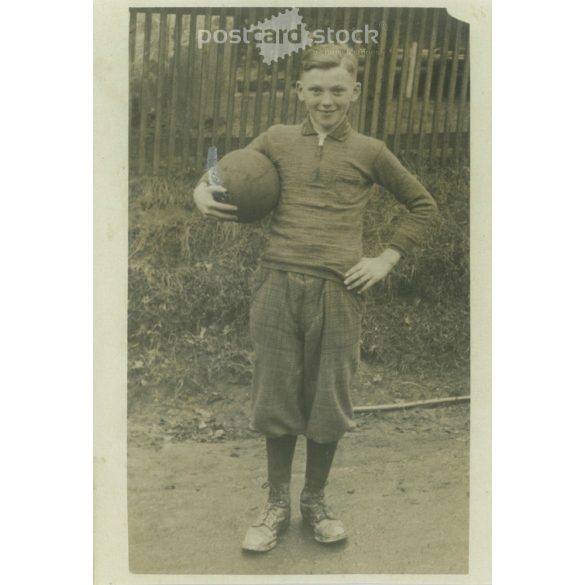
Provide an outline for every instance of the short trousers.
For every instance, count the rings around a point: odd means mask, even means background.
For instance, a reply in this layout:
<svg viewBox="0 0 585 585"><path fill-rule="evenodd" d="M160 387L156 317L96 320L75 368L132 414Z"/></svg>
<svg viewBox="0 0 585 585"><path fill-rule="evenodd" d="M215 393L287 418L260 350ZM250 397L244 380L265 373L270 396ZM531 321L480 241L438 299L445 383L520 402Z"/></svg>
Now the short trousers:
<svg viewBox="0 0 585 585"><path fill-rule="evenodd" d="M255 276L250 312L250 331L255 353L252 401L252 428L269 437L288 435L303 435L319 443L338 441L345 432L354 428L351 389L359 363L361 325L365 301L354 291L347 291L342 282L311 275L261 267Z"/></svg>

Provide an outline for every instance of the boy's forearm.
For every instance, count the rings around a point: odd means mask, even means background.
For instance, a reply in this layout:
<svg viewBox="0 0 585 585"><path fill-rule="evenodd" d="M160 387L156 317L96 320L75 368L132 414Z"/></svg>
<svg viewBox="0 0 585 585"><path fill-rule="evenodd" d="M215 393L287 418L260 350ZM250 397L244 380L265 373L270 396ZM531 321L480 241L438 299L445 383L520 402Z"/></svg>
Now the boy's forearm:
<svg viewBox="0 0 585 585"><path fill-rule="evenodd" d="M404 255L410 254L416 248L422 244L429 228L436 219L438 215L438 208L433 198L424 189L424 194L420 194L417 198L411 199L402 199L402 203L407 207L408 213L403 216L390 242L390 247L397 249Z"/></svg>
<svg viewBox="0 0 585 585"><path fill-rule="evenodd" d="M404 205L408 211L402 218L390 242L390 247L396 248L403 256L409 254L423 242L428 228L438 215L438 209L435 200L422 184L409 172L384 145L379 153L374 166L374 177L377 183L392 192L398 201Z"/></svg>

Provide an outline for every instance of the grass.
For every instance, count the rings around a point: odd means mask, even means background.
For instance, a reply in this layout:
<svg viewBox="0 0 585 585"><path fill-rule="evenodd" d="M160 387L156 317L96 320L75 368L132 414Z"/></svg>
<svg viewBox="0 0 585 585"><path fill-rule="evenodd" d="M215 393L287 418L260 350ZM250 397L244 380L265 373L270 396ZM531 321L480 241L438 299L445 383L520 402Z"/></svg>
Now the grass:
<svg viewBox="0 0 585 585"><path fill-rule="evenodd" d="M181 178L145 178L130 181L128 323L130 404L144 396L172 396L207 394L222 380L245 383L251 379L252 350L248 334L249 283L267 234L268 220L256 225L227 224L204 221L192 203L192 181ZM425 168L418 173L421 180L435 197L440 207L441 220L431 231L426 245L412 257L401 262L388 280L369 291L363 330L362 357L365 362L382 365L401 374L418 377L436 374L467 374L469 366L469 169L464 165L450 168ZM364 248L366 255L378 254L389 240L404 209L380 190L373 195L365 215Z"/></svg>

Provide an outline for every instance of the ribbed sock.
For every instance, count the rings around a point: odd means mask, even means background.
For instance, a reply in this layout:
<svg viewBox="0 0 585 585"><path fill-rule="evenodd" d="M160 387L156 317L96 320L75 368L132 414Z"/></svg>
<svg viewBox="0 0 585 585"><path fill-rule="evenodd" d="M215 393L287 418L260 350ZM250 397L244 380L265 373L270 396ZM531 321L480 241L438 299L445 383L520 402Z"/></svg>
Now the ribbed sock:
<svg viewBox="0 0 585 585"><path fill-rule="evenodd" d="M318 491L324 488L331 468L337 445L337 442L322 444L317 443L307 438L307 451L306 470L305 487L312 491Z"/></svg>
<svg viewBox="0 0 585 585"><path fill-rule="evenodd" d="M290 482L292 465L297 437L294 435L287 435L277 438L266 438L266 446L268 465L268 481L273 485Z"/></svg>

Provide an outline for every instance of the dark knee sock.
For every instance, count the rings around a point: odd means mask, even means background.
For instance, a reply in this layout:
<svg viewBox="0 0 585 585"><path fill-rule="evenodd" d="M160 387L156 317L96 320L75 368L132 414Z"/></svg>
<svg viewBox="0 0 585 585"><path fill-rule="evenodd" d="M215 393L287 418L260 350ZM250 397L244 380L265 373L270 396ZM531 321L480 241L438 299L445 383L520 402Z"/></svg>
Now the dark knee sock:
<svg viewBox="0 0 585 585"><path fill-rule="evenodd" d="M268 481L273 485L290 482L291 478L291 471L297 437L294 435L286 435L278 438L266 438L266 446L268 465Z"/></svg>
<svg viewBox="0 0 585 585"><path fill-rule="evenodd" d="M304 485L312 491L317 491L323 489L327 481L337 446L337 442L322 444L317 443L307 438L306 480Z"/></svg>

